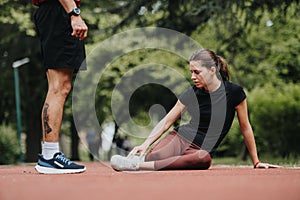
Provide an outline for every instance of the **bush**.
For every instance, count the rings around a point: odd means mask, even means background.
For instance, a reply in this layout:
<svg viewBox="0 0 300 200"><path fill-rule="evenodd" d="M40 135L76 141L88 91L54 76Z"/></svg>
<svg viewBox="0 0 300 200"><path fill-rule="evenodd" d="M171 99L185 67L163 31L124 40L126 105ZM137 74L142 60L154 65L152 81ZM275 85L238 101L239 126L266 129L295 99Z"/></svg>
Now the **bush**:
<svg viewBox="0 0 300 200"><path fill-rule="evenodd" d="M220 145L217 149L215 155L217 157L237 157L245 159L244 156L245 146L242 134L240 130L240 129L237 117L235 117L232 126L230 130Z"/></svg>
<svg viewBox="0 0 300 200"><path fill-rule="evenodd" d="M270 153L272 155L286 157L299 155L300 151L300 144L299 146L300 137L300 85L292 84L280 84L276 86L269 84L263 87L254 89L249 96L249 107L251 115L252 124L257 140L257 145L260 152Z"/></svg>
<svg viewBox="0 0 300 200"><path fill-rule="evenodd" d="M16 130L15 130L9 126L3 125L4 124L0 125L0 154L1 152L0 160L0 164L12 164L16 163L18 159L19 151L17 135Z"/></svg>

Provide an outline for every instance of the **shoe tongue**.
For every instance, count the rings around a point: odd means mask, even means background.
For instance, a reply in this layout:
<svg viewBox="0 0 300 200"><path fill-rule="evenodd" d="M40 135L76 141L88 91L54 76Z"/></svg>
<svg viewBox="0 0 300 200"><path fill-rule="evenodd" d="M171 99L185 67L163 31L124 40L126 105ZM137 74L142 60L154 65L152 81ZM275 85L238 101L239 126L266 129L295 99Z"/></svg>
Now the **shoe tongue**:
<svg viewBox="0 0 300 200"><path fill-rule="evenodd" d="M55 158L64 154L62 152L58 152L54 154L53 158Z"/></svg>

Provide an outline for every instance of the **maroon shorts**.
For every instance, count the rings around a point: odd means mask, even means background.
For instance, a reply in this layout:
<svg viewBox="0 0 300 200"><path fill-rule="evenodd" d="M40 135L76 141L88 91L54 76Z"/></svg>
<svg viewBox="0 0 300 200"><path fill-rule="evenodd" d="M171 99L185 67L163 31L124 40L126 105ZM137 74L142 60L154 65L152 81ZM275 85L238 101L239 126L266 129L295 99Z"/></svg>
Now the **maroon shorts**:
<svg viewBox="0 0 300 200"><path fill-rule="evenodd" d="M194 144L181 137L174 129L166 136L155 145L147 154L144 161L154 161L155 170L161 170L176 169L180 170L187 169L207 169L210 167L212 159L210 155L207 151L201 150L201 148Z"/></svg>

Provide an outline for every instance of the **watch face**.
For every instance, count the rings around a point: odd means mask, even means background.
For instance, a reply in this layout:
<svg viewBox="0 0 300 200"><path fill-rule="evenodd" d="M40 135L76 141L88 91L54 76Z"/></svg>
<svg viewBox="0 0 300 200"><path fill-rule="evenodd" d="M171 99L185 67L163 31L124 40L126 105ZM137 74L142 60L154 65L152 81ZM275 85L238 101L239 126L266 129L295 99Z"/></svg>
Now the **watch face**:
<svg viewBox="0 0 300 200"><path fill-rule="evenodd" d="M79 15L80 13L80 9L78 8L74 8L73 10L76 15Z"/></svg>

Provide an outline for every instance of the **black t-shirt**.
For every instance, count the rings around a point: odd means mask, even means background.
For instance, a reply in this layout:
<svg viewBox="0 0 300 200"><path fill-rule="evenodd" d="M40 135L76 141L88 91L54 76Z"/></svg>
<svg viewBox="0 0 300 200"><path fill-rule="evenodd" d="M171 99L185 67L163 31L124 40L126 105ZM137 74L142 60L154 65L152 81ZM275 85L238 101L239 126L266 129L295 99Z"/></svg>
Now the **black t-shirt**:
<svg viewBox="0 0 300 200"><path fill-rule="evenodd" d="M191 119L189 123L176 128L175 130L186 139L192 142L208 152L212 155L222 140L228 132L232 124L235 114L235 107L241 103L246 97L246 95L242 87L233 83L225 81L221 85L215 92L209 92L199 88L194 85L187 88L179 98L179 101L186 106L187 112L191 115Z"/></svg>

